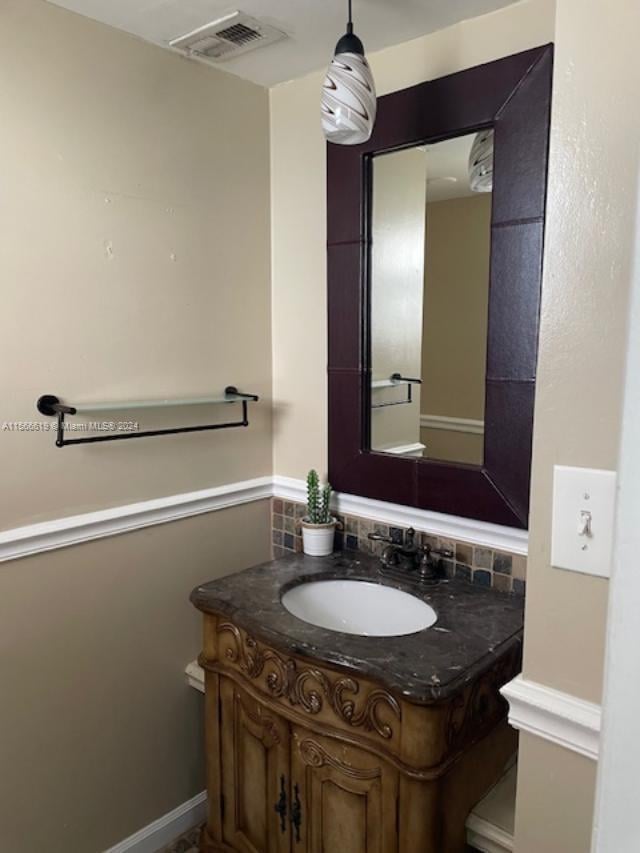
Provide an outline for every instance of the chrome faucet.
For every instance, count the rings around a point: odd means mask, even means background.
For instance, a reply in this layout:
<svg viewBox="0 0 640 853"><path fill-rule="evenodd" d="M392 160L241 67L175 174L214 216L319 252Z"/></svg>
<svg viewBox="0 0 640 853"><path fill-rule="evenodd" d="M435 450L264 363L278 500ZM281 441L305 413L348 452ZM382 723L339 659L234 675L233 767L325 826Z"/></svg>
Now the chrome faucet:
<svg viewBox="0 0 640 853"><path fill-rule="evenodd" d="M382 569L399 574L415 574L420 581L431 581L437 579L440 575L440 563L442 559L449 559L453 558L453 552L447 549L435 548L429 544L420 546L416 544L416 532L413 528L409 528L401 541L397 542L390 537L375 533L370 533L367 537L371 540L387 543L381 554Z"/></svg>

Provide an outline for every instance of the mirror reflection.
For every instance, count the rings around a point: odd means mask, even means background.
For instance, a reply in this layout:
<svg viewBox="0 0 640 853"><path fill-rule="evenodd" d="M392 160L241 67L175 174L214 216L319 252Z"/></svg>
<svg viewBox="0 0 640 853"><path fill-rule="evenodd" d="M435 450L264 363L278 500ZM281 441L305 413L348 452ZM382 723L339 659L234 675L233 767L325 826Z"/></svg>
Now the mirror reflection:
<svg viewBox="0 0 640 853"><path fill-rule="evenodd" d="M493 154L493 134L491 130L377 156L373 160L371 287L371 450L479 465L483 463L485 389Z"/></svg>

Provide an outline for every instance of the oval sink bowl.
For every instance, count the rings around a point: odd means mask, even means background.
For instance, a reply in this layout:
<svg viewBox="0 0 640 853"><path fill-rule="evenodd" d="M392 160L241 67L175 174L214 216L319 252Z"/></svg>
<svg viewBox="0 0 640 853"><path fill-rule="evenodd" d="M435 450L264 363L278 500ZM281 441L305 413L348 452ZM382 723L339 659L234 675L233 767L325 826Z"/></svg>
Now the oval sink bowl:
<svg viewBox="0 0 640 853"><path fill-rule="evenodd" d="M412 634L432 626L437 621L437 614L430 606L415 596L391 587L364 581L340 580L328 580L307 582L294 587L282 595L282 604L291 614L304 621L323 628L355 635L385 637Z"/></svg>

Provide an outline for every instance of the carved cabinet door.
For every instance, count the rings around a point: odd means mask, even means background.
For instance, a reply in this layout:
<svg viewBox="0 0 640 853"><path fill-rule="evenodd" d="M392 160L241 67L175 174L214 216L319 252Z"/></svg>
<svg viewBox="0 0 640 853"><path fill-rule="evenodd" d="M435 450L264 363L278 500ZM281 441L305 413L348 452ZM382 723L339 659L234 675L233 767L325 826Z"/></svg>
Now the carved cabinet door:
<svg viewBox="0 0 640 853"><path fill-rule="evenodd" d="M288 724L277 715L254 700L229 679L220 678L221 784L223 801L222 832L224 842L239 853L290 853L291 835L289 815L290 731Z"/></svg>
<svg viewBox="0 0 640 853"><path fill-rule="evenodd" d="M332 738L322 737L299 727L293 727L292 736L291 777L292 795L292 849L293 853L385 853L398 853L397 815L398 811L398 771L374 754Z"/></svg>

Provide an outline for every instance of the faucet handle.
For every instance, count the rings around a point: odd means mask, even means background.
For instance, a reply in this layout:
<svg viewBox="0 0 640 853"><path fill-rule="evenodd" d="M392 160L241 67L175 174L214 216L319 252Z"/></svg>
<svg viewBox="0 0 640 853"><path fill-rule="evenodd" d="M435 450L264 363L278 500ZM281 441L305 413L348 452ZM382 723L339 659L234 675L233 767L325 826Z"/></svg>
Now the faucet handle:
<svg viewBox="0 0 640 853"><path fill-rule="evenodd" d="M435 558L440 559L453 559L454 555L452 550L444 548L438 548L434 547L429 544L427 544L420 547L418 550L422 555L422 562L431 561Z"/></svg>
<svg viewBox="0 0 640 853"><path fill-rule="evenodd" d="M452 550L443 548L434 548L428 545L424 548L428 549L428 553L439 557L445 559L452 559L454 555Z"/></svg>
<svg viewBox="0 0 640 853"><path fill-rule="evenodd" d="M393 540L389 537L382 534L376 533L369 533L367 538L373 541L378 541L388 543L393 543Z"/></svg>
<svg viewBox="0 0 640 853"><path fill-rule="evenodd" d="M415 548L415 540L416 532L414 528L411 527L406 530L405 537L405 548L409 550Z"/></svg>

